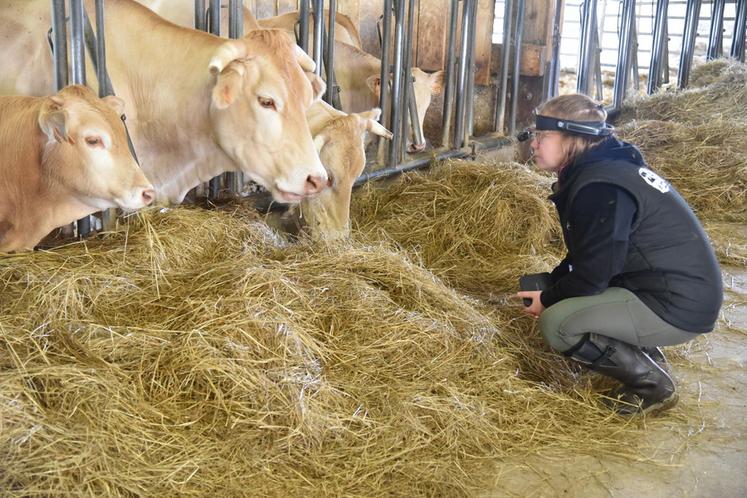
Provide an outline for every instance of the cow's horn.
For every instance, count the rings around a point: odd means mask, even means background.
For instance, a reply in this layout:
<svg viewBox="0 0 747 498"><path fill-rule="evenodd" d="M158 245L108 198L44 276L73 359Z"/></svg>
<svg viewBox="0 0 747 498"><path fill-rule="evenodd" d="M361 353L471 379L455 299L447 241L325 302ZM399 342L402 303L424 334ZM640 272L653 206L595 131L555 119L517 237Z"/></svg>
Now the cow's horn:
<svg viewBox="0 0 747 498"><path fill-rule="evenodd" d="M295 52L297 61L305 72L313 72L317 66L314 61L299 45L294 45Z"/></svg>
<svg viewBox="0 0 747 498"><path fill-rule="evenodd" d="M246 44L238 40L232 40L224 43L220 46L215 54L210 61L209 66L209 71L213 74L219 74L232 60L242 59L246 58L248 54L248 50Z"/></svg>

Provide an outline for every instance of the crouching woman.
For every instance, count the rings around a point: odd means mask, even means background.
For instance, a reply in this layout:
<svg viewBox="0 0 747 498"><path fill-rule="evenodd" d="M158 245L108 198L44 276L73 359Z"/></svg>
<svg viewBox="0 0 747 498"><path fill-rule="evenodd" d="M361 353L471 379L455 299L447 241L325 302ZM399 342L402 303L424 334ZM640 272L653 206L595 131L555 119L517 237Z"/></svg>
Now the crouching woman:
<svg viewBox="0 0 747 498"><path fill-rule="evenodd" d="M540 330L549 346L595 371L618 381L623 385L609 396L609 405L622 415L663 410L675 405L677 398L672 378L656 363L658 347L685 343L714 328L723 298L722 280L717 260L701 225L688 204L666 180L648 168L638 148L616 138L613 129L605 123L607 117L603 107L584 95L557 96L538 108L531 147L536 168L558 174L551 198L557 209L568 254L550 275L548 287L541 291L519 292L519 296L533 300L525 312L540 318Z"/></svg>

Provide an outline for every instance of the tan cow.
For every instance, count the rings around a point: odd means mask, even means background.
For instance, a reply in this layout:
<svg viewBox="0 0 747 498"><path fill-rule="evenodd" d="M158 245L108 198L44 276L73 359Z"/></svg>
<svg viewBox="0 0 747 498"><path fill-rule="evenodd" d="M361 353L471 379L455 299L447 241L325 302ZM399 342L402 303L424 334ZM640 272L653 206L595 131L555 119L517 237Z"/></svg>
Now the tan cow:
<svg viewBox="0 0 747 498"><path fill-rule="evenodd" d="M114 207L133 211L147 205L154 199L154 190L129 151L124 126L119 118L123 109L123 101L116 97L97 98L93 91L86 87L77 85L68 87L49 97L0 97L0 242L0 251L6 252L32 248L52 230L97 211Z"/></svg>
<svg viewBox="0 0 747 498"><path fill-rule="evenodd" d="M343 43L337 42L335 46L335 59L334 63L336 80L341 89L340 96L342 108L345 112L359 112L379 105L381 82L380 72L381 60L355 47ZM430 105L433 94L440 94L443 84L443 71L439 71L429 74L416 67L412 68L413 85L419 120L418 125L422 137L423 133L423 123L426 111ZM412 143L414 139L410 136L409 152L416 152L422 150L424 146L417 147Z"/></svg>
<svg viewBox="0 0 747 498"><path fill-rule="evenodd" d="M268 189L278 202L296 202L327 187L327 175L315 150L305 117L306 110L324 91L324 81L311 73L315 63L284 32L277 30L257 30L238 40L227 40L170 23L132 0L107 0L106 7L107 64L115 92L125 101L128 124L144 171L153 184L159 201L180 202L189 189L225 171L241 170L251 179ZM52 64L46 37L51 15L48 0L5 0L0 5L0 58L4 70L0 74L0 93L45 94L52 88ZM94 12L93 0L86 0L87 11ZM95 81L89 64L89 81Z"/></svg>
<svg viewBox="0 0 747 498"><path fill-rule="evenodd" d="M195 4L194 0L136 0L140 3L145 6L163 18L181 26L190 27L194 27L195 13ZM245 33L251 30L259 29L260 27L250 9L243 5L243 28ZM224 0L221 4L221 36L228 37L229 33L229 17L228 2ZM204 3L209 6L209 0Z"/></svg>
<svg viewBox="0 0 747 498"><path fill-rule="evenodd" d="M366 131L390 139L393 135L377 122L381 112L378 108L363 112L349 115L333 108L322 101L313 105L307 115L314 140L323 163L332 181L332 186L313 198L304 199L297 208L299 218L286 225L286 229L306 226L312 237L324 240L333 240L346 237L349 233L349 211L353 184L365 167L366 158L364 148Z"/></svg>
<svg viewBox="0 0 747 498"><path fill-rule="evenodd" d="M335 28L334 37L336 41L343 42L361 49L362 44L359 32L355 25L349 17L337 11L335 18ZM260 27L282 29L295 33L296 25L299 15L299 11L292 11L287 13L272 17L257 20ZM309 52L313 46L314 35L313 32L313 14L309 14ZM324 10L325 32L327 28L326 23L329 18L329 10Z"/></svg>

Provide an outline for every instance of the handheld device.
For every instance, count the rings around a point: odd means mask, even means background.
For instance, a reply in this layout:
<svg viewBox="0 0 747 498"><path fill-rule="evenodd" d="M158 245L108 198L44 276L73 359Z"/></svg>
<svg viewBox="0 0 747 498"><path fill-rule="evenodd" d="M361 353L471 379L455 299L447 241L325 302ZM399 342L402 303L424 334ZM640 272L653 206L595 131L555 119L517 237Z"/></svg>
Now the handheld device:
<svg viewBox="0 0 747 498"><path fill-rule="evenodd" d="M519 286L521 291L541 291L552 286L552 281L550 273L546 272L533 274L521 276L519 280ZM533 301L529 298L523 298L523 302L525 306L530 306Z"/></svg>

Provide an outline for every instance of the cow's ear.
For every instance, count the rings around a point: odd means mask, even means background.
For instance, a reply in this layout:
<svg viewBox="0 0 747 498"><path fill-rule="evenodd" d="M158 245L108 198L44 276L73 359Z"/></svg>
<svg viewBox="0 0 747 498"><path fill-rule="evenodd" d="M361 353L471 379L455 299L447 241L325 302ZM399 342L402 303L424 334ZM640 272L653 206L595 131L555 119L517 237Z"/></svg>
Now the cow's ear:
<svg viewBox="0 0 747 498"><path fill-rule="evenodd" d="M366 78L366 83L370 90L373 92L377 99L380 97L381 87L381 79L379 75L373 75Z"/></svg>
<svg viewBox="0 0 747 498"><path fill-rule="evenodd" d="M43 104L39 116L38 121L40 128L47 136L50 141L74 143L73 139L67 134L67 112L64 107L65 103L64 98L58 95L50 96Z"/></svg>
<svg viewBox="0 0 747 498"><path fill-rule="evenodd" d="M319 101L324 94L326 90L326 84L324 80L319 76L312 72L306 72L307 77L311 83L312 87L313 97L313 102Z"/></svg>
<svg viewBox="0 0 747 498"><path fill-rule="evenodd" d="M244 66L240 64L232 64L219 73L212 94L213 105L218 109L226 109L234 102L239 95L242 89L244 70Z"/></svg>
<svg viewBox="0 0 747 498"><path fill-rule="evenodd" d="M437 95L441 93L443 89L444 81L444 70L439 70L429 75L432 93Z"/></svg>
<svg viewBox="0 0 747 498"><path fill-rule="evenodd" d="M358 113L359 114L357 115L366 120L371 119L377 122L381 115L381 109L377 107L376 107L366 111L365 111Z"/></svg>
<svg viewBox="0 0 747 498"><path fill-rule="evenodd" d="M114 96L106 96L101 99L104 103L113 109L119 117L125 113L125 104L124 100L118 97Z"/></svg>

